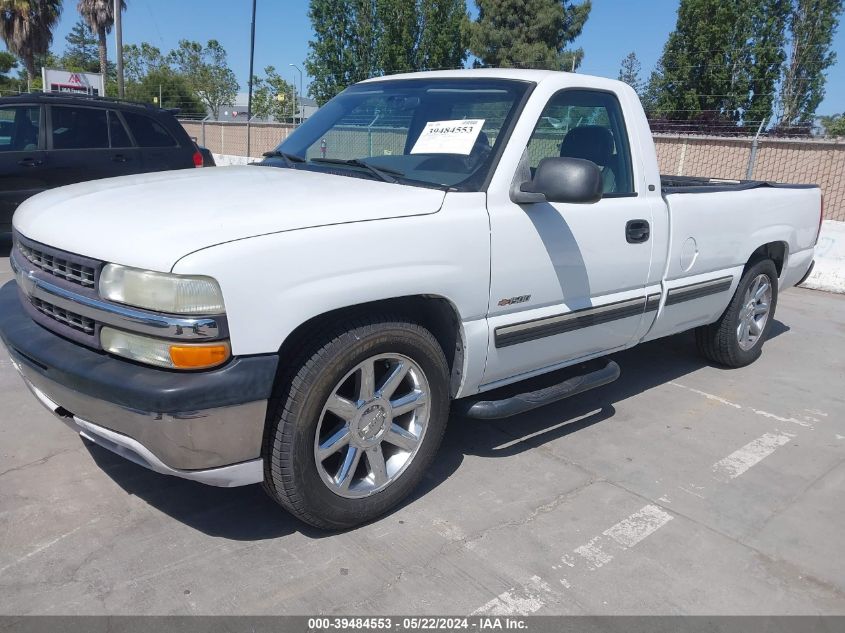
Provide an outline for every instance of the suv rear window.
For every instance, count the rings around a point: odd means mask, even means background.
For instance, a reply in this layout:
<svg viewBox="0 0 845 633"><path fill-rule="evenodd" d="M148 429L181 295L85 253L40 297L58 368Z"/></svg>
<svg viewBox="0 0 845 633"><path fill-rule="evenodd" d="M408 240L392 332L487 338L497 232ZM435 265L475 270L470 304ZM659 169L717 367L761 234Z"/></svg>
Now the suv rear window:
<svg viewBox="0 0 845 633"><path fill-rule="evenodd" d="M51 106L52 136L52 146L54 150L87 149L100 149L109 147L109 137L106 110L80 107Z"/></svg>
<svg viewBox="0 0 845 633"><path fill-rule="evenodd" d="M168 147L172 147L178 145L176 141L162 125L149 117L124 111L122 114L134 137L138 146L145 148Z"/></svg>
<svg viewBox="0 0 845 633"><path fill-rule="evenodd" d="M15 151L30 151L38 148L39 123L40 119L40 110L38 106L14 106L10 107L0 107L0 152Z"/></svg>

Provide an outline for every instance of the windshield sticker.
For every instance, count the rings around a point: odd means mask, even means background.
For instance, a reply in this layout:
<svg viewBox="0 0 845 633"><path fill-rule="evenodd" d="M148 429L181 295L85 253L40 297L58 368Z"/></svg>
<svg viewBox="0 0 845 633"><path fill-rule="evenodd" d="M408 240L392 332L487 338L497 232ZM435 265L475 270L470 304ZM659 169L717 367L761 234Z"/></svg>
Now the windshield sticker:
<svg viewBox="0 0 845 633"><path fill-rule="evenodd" d="M429 121L413 147L410 154L425 154L423 153L469 155L485 123L485 119L476 119L472 120Z"/></svg>

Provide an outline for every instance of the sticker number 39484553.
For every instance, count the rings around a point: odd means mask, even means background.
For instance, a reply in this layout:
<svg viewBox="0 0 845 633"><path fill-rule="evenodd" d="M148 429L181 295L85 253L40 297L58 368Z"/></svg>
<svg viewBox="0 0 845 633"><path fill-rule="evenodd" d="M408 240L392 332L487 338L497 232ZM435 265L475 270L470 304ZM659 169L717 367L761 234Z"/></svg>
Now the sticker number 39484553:
<svg viewBox="0 0 845 633"><path fill-rule="evenodd" d="M436 121L428 122L411 150L411 154L442 153L466 155L470 154L485 122L483 118L462 120Z"/></svg>

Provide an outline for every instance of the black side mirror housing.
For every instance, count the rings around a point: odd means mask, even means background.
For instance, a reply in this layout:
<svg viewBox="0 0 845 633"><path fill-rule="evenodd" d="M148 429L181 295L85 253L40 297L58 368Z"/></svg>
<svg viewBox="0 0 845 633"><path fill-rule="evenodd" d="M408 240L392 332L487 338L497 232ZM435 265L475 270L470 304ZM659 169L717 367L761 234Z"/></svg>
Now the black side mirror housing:
<svg viewBox="0 0 845 633"><path fill-rule="evenodd" d="M595 203L602 198L603 190L602 174L598 166L589 160L565 157L554 157L541 159L532 180L522 183L518 189L511 190L511 200L518 204L525 204L541 202L574 203L587 204Z"/></svg>

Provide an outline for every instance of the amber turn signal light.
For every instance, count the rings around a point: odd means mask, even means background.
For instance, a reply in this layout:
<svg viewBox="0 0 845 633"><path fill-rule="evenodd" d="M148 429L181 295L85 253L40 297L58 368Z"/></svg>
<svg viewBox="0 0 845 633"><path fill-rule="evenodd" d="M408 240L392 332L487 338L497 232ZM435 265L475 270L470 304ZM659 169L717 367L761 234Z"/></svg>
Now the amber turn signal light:
<svg viewBox="0 0 845 633"><path fill-rule="evenodd" d="M231 352L230 347L228 343L218 343L210 345L192 345L188 346L170 345L170 357L174 366L180 369L203 369L213 367L221 364L225 362L229 359Z"/></svg>

